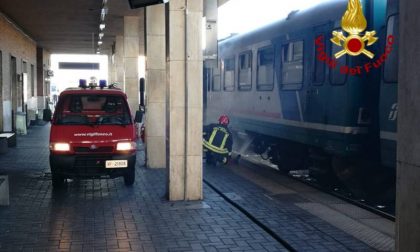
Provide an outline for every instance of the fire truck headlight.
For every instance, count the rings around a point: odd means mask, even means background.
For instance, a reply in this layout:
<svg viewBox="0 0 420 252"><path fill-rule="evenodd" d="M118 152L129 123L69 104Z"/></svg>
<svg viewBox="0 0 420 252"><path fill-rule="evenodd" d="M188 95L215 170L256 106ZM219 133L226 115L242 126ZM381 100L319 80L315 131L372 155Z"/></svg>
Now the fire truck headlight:
<svg viewBox="0 0 420 252"><path fill-rule="evenodd" d="M117 145L116 150L119 151L128 151L135 150L136 148L136 143L134 142L119 142L121 143L117 143Z"/></svg>
<svg viewBox="0 0 420 252"><path fill-rule="evenodd" d="M70 151L70 145L67 143L55 143L53 144L51 149L54 151Z"/></svg>

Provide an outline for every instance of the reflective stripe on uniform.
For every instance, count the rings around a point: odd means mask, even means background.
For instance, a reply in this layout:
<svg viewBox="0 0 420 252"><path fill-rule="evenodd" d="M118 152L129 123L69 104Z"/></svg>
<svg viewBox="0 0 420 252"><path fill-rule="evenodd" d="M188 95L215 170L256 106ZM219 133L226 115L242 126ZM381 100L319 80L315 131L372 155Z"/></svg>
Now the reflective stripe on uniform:
<svg viewBox="0 0 420 252"><path fill-rule="evenodd" d="M217 133L218 129L216 126L213 130L211 135L208 141L209 144L212 144L215 137Z"/></svg>
<svg viewBox="0 0 420 252"><path fill-rule="evenodd" d="M225 133L225 135L222 141L220 148L223 149L224 149L227 139L229 136L229 134Z"/></svg>
<svg viewBox="0 0 420 252"><path fill-rule="evenodd" d="M203 145L208 149L216 153L221 154L228 154L228 150L226 149L219 148L210 144L210 143L203 139Z"/></svg>

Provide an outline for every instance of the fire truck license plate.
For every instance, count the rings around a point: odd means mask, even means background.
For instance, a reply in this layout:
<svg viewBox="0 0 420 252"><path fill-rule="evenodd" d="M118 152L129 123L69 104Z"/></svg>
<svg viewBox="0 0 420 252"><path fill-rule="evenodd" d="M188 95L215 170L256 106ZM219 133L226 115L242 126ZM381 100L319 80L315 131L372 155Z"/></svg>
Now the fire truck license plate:
<svg viewBox="0 0 420 252"><path fill-rule="evenodd" d="M106 168L124 168L128 167L128 165L127 160L107 160L106 163Z"/></svg>

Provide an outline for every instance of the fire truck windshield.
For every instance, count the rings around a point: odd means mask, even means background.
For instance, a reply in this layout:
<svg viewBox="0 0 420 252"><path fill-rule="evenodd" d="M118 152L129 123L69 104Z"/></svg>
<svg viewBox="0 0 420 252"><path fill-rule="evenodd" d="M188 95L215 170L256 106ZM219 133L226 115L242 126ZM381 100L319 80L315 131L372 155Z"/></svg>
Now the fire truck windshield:
<svg viewBox="0 0 420 252"><path fill-rule="evenodd" d="M126 125L131 124L130 116L128 112L127 104L122 96L112 95L67 95L61 98L57 106L56 123L62 125Z"/></svg>

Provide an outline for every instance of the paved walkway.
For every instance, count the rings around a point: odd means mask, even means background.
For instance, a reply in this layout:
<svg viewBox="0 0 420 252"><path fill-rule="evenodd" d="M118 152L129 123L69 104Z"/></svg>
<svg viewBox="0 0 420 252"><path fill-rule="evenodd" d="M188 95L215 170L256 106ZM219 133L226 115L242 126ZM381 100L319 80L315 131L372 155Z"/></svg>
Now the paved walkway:
<svg viewBox="0 0 420 252"><path fill-rule="evenodd" d="M125 187L122 179L69 181L65 190L58 192L52 191L48 161L48 151L49 125L31 127L27 136L18 136L18 146L0 157L0 174L9 174L11 201L10 207L0 207L0 251L288 251L279 240L283 240L296 251L375 251L368 241L377 239L378 233L372 231L376 237L357 238L349 233L359 232L363 235L366 228L359 225L347 226L348 232L336 225L346 225L353 222L342 222L337 213L328 208L314 204L298 189L289 189L281 186L264 183L257 173L243 174L239 174L237 167L206 167L204 171L204 200L195 202L168 202L165 198L167 173L165 169L153 170L143 168L144 152L139 150L136 171L136 182L132 188ZM379 238L384 240L380 233Z"/></svg>
<svg viewBox="0 0 420 252"><path fill-rule="evenodd" d="M110 180L86 180L69 182L66 190L59 193L53 193L50 180L48 160L48 126L30 128L28 136L18 136L18 147L10 150L7 154L0 156L0 173L10 175L10 207L0 207L0 251L158 251L287 251L274 239L248 218L232 206L207 186L204 187L205 202L181 202L173 203L165 200L165 184L166 170L149 170L142 167L142 154L138 161L135 185L131 188L125 187L122 178Z"/></svg>
<svg viewBox="0 0 420 252"><path fill-rule="evenodd" d="M204 179L247 213L254 217L265 227L284 240L294 249L300 251L392 251L394 247L394 239L388 235L360 223L356 220L345 215L344 211L353 211L352 205L344 205L339 200L293 180L286 177L280 186L271 184L256 178L256 174L260 174L261 170L253 173L252 178L247 179L243 171L237 171L242 168L233 166L228 169L220 169L220 167L206 167ZM347 207L342 211L338 211L327 204L317 203L326 200L338 205ZM356 209L360 215L361 209ZM271 174L271 178L277 176ZM311 198L317 198L314 202ZM309 193L311 197L307 197Z"/></svg>

